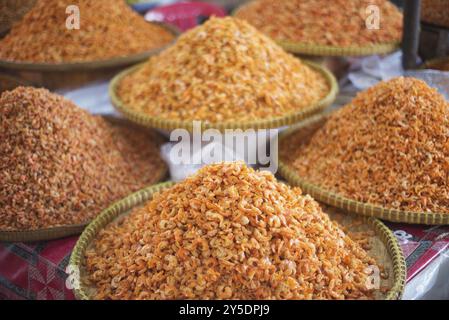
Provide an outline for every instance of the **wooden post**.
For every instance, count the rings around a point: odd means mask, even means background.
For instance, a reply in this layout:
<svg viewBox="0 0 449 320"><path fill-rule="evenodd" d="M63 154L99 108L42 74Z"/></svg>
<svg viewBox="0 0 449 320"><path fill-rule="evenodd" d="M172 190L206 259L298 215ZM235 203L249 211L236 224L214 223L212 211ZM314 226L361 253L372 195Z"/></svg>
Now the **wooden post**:
<svg viewBox="0 0 449 320"><path fill-rule="evenodd" d="M404 0L404 27L402 47L403 51L403 66L405 70L415 69L417 65L420 31L421 2L421 0Z"/></svg>

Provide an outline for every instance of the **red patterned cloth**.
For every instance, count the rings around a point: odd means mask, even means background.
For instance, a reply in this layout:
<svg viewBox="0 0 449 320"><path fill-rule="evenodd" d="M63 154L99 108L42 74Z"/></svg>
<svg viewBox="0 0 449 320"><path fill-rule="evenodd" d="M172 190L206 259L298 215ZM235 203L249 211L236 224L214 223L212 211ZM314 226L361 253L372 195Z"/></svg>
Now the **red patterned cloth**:
<svg viewBox="0 0 449 320"><path fill-rule="evenodd" d="M69 262L70 254L78 237L71 237L54 241L29 244L19 243L0 243L0 299L61 300L67 300L74 299L73 293L66 286L67 275L65 271ZM449 246L449 226L443 227L431 227L389 223L388 225L393 231L400 242L405 255L408 269L407 282L424 269Z"/></svg>
<svg viewBox="0 0 449 320"><path fill-rule="evenodd" d="M29 244L19 243L0 243L0 299L52 300L67 300L74 299L73 293L66 287L65 283L67 276L65 271L68 264L71 252L78 238L77 236L48 242L41 242Z"/></svg>
<svg viewBox="0 0 449 320"><path fill-rule="evenodd" d="M449 226L430 226L412 225L387 223L391 230L392 229L400 244L406 260L408 272L407 277L407 282L414 278L417 274L423 270L443 252L445 252L449 247Z"/></svg>
<svg viewBox="0 0 449 320"><path fill-rule="evenodd" d="M145 19L149 21L156 21L163 22L174 25L182 31L186 31L197 26L210 16L223 17L226 15L226 11L220 6L215 4L196 1L187 1L169 5L159 6L146 13Z"/></svg>

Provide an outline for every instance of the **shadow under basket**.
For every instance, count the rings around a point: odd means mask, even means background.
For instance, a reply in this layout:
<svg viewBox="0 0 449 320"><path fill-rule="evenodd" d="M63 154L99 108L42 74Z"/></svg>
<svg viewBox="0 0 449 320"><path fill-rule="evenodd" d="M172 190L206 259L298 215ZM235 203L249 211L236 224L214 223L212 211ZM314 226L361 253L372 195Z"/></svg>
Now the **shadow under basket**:
<svg viewBox="0 0 449 320"><path fill-rule="evenodd" d="M370 239L371 249L367 251L371 257L375 258L376 262L389 274L388 278L381 280L380 287L387 288L385 291L378 290L375 294L375 299L384 300L393 300L400 299L404 289L406 274L406 267L404 257L396 238L388 228L379 220L372 218L362 218L346 214L344 215L331 208L325 208L325 212L329 213L332 219L336 221L344 227L346 226L350 232L370 232L374 234ZM71 256L69 264L73 270L79 270L80 277L73 291L78 300L92 300L95 296L95 287L89 285L87 279L88 275L84 265L86 250L91 247L99 232L111 223L119 221L122 219L136 208L140 207L152 199L154 194L167 189L176 184L169 182L149 187L131 195L102 212L84 231L76 244Z"/></svg>

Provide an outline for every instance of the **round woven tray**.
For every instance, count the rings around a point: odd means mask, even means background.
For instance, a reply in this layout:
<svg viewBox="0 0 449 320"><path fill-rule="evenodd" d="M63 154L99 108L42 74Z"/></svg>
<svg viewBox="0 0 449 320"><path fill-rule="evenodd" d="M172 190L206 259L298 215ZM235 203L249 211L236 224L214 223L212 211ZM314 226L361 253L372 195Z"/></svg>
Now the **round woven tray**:
<svg viewBox="0 0 449 320"><path fill-rule="evenodd" d="M240 121L217 123L213 123L201 122L202 130L213 128L222 131L229 129L265 129L278 128L295 123L321 111L333 103L338 92L338 85L334 76L325 68L317 64L303 60L305 64L319 72L325 77L328 82L330 89L326 97L314 105L302 110L280 117L259 120L238 122ZM144 113L137 111L123 103L117 93L117 89L120 83L123 78L139 69L142 66L138 65L130 68L117 75L111 82L109 91L112 103L117 110L130 120L136 123L147 127L165 130L172 130L181 128L191 131L193 130L193 121L189 121L169 120L150 116Z"/></svg>
<svg viewBox="0 0 449 320"><path fill-rule="evenodd" d="M353 227L349 227L349 230L357 232L364 231L374 231L375 235L371 240L372 248L369 252L371 256L375 258L377 262L385 268L389 274L388 279L382 280L381 286L389 289L385 292L376 292L376 299L386 299L390 300L399 299L402 295L405 283L406 271L405 261L402 252L396 239L390 230L379 220L372 218L363 218L335 213L331 210L330 215L343 225L354 225L354 219L357 219L363 223ZM132 209L140 206L152 199L154 194L175 185L169 182L150 187L131 195L102 212L84 231L76 244L71 256L69 264L71 270L75 270L79 271L79 278L73 290L77 299L84 300L90 300L94 296L95 288L88 285L86 280L86 271L83 265L85 253L99 232L112 222L121 219L132 211Z"/></svg>
<svg viewBox="0 0 449 320"><path fill-rule="evenodd" d="M23 242L46 241L80 234L91 221L86 221L88 222L72 225L64 225L35 230L22 230L14 231L0 230L0 241L5 242ZM168 175L168 167L164 164L155 172L153 182L151 183L157 183L163 180ZM105 118L110 122L116 125L134 125L125 120L107 116ZM162 143L163 139L160 135L156 135L157 143Z"/></svg>
<svg viewBox="0 0 449 320"><path fill-rule="evenodd" d="M58 72L81 71L92 71L111 68L122 67L132 65L146 60L150 57L158 53L168 46L167 46L144 52L124 57L118 57L105 60L90 61L84 62L60 63L46 63L18 62L14 61L0 60L0 68L11 70L24 71L45 72ZM170 25L157 22L151 22L161 26L177 37L181 32L175 27Z"/></svg>
<svg viewBox="0 0 449 320"><path fill-rule="evenodd" d="M299 176L294 169L289 166L282 157L279 160L279 172L290 184L298 186L306 193L310 195L319 201L344 210L348 212L370 217L374 217L388 221L414 224L437 225L444 225L449 224L449 214L439 213L413 212L385 208L380 206L361 202L350 199L333 192L323 189L319 186L311 183ZM324 124L329 116L329 114L317 115L300 123L281 134L279 138L279 145L292 134L303 136L305 141L318 128ZM282 148L279 153L282 154Z"/></svg>
<svg viewBox="0 0 449 320"><path fill-rule="evenodd" d="M378 44L367 46L357 46L343 47L327 45L322 45L312 44L293 42L294 41L278 40L274 39L283 49L291 53L303 55L318 56L332 56L336 57L357 56L366 56L378 54L386 54L394 52L400 48L400 42ZM233 11L232 15L236 16L240 10L244 8L249 3L247 2Z"/></svg>

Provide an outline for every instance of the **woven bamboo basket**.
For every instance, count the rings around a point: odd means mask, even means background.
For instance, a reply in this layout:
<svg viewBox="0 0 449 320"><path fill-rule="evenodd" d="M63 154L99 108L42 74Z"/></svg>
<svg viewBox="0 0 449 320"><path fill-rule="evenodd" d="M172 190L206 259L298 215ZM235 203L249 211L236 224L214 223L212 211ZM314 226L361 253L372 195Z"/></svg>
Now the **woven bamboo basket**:
<svg viewBox="0 0 449 320"><path fill-rule="evenodd" d="M338 85L334 76L325 68L312 62L304 61L304 63L322 74L326 79L330 88L327 96L317 103L305 109L281 117L250 121L239 122L239 121L216 123L201 122L202 129L216 129L222 131L229 129L267 129L278 128L295 123L321 111L333 103L338 92ZM123 78L142 67L139 65L130 68L117 75L111 82L110 87L110 95L112 103L117 110L130 120L136 123L147 127L165 130L172 130L180 128L193 131L193 121L181 121L164 119L150 116L135 110L131 107L124 104L117 93L119 84Z"/></svg>
<svg viewBox="0 0 449 320"><path fill-rule="evenodd" d="M430 69L444 71L449 71L449 57L441 57L443 58L439 58L433 59L428 61L422 65L422 69Z"/></svg>
<svg viewBox="0 0 449 320"><path fill-rule="evenodd" d="M369 252L372 257L389 272L389 278L382 280L381 287L388 288L387 292L382 293L379 291L376 295L376 299L382 299L393 300L400 299L404 288L406 275L406 267L404 257L401 249L395 237L389 229L379 220L372 218L361 218L348 215L343 215L330 208L329 214L343 226L350 226L348 230L357 232L374 231L375 235L371 240L372 248ZM106 227L109 223L120 220L132 211L132 209L140 206L152 199L153 195L174 185L174 183L169 182L150 187L133 194L115 204L101 213L84 231L76 244L71 256L69 264L72 270L78 270L80 276L79 281L73 290L76 297L81 300L91 300L95 292L95 288L88 285L86 279L86 271L83 265L86 250L90 247L92 242L100 231ZM362 222L356 225L355 221Z"/></svg>
<svg viewBox="0 0 449 320"><path fill-rule="evenodd" d="M386 221L407 223L412 224L439 225L444 225L449 224L449 214L439 213L413 212L385 208L381 206L361 202L350 199L333 192L324 189L317 185L311 183L298 175L281 156L279 163L279 173L291 184L300 187L304 192L309 194L317 200L324 203L351 213L357 214L368 217L375 217ZM300 123L281 134L278 140L280 144L292 134L298 134L305 141L320 127L324 124L329 116L329 112L328 114L317 115L305 121ZM279 153L282 154L282 148Z"/></svg>
<svg viewBox="0 0 449 320"><path fill-rule="evenodd" d="M321 45L305 43L301 43L283 40L282 41L274 39L283 49L291 53L302 55L319 56L345 57L350 56L366 56L378 54L386 54L394 52L400 48L400 42L384 43L366 46L355 46L343 47L327 45ZM232 14L233 16L237 16L238 12L241 10L252 1L248 1L236 9Z"/></svg>
<svg viewBox="0 0 449 320"><path fill-rule="evenodd" d="M168 46L133 55L124 57L119 57L106 60L85 62L63 63L56 64L48 63L37 63L19 62L0 60L0 70L6 70L13 75L17 77L33 83L37 86L45 87L52 90L61 89L77 88L87 83L111 78L126 67L140 63L157 54ZM176 37L181 33L176 27L161 23L157 23L169 31Z"/></svg>
<svg viewBox="0 0 449 320"><path fill-rule="evenodd" d="M47 228L35 230L22 230L14 231L0 230L0 241L5 242L23 242L46 241L80 234L91 221L86 221L85 223L70 225L63 225ZM168 174L168 167L164 164L154 174L153 184L157 183L165 179ZM128 121L121 119L108 116L104 117L111 123L118 126L133 126L133 124ZM155 135L156 143L160 144L165 140L160 134Z"/></svg>

